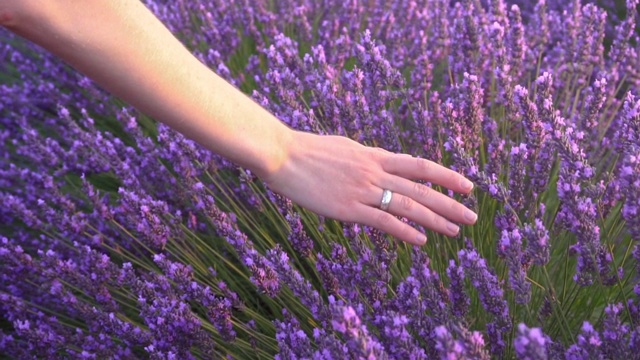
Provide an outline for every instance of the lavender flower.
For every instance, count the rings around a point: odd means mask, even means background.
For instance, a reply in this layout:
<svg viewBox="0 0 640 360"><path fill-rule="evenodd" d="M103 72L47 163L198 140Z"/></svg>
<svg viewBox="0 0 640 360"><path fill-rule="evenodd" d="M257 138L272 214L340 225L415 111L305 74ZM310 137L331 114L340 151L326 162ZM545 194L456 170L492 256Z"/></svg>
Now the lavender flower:
<svg viewBox="0 0 640 360"><path fill-rule="evenodd" d="M452 314L460 318L464 318L468 311L470 303L470 298L466 293L464 287L464 278L465 280L464 270L461 266L457 265L454 260L450 260L447 269L447 274L450 280L449 294L452 305Z"/></svg>
<svg viewBox="0 0 640 360"><path fill-rule="evenodd" d="M352 356L359 358L370 359L388 359L388 356L383 348L369 333L365 325L361 323L360 317L358 316L353 307L336 304L332 308L333 316L332 325L334 330L344 335L348 347Z"/></svg>
<svg viewBox="0 0 640 360"><path fill-rule="evenodd" d="M458 256L462 267L464 268L466 276L470 279L473 286L478 290L480 299L486 311L490 313L494 316L494 323L488 324L488 331L490 336L492 352L494 354L500 354L506 346L502 335L509 331L511 327L511 321L509 317L509 310L501 288L496 277L488 268L485 259L481 258L477 252L473 249L459 250Z"/></svg>
<svg viewBox="0 0 640 360"><path fill-rule="evenodd" d="M629 335L629 326L622 323L619 316L623 308L623 304L611 304L606 307L605 312L604 328L602 332L602 343L603 352L607 358L620 358L618 359L631 358L634 356L631 345L630 347L624 346Z"/></svg>
<svg viewBox="0 0 640 360"><path fill-rule="evenodd" d="M540 218L536 218L533 224L526 224L523 230L523 234L527 241L526 252L526 257L536 265L544 266L549 261L550 255L550 242L548 230L545 227Z"/></svg>
<svg viewBox="0 0 640 360"><path fill-rule="evenodd" d="M527 360L547 360L547 356L546 347L547 339L539 328L529 328L523 324L518 324L518 335L514 343L516 353L520 359Z"/></svg>
<svg viewBox="0 0 640 360"><path fill-rule="evenodd" d="M438 275L430 266L430 260L425 254L420 251L414 251L413 256L413 264L411 270L411 275L398 285L396 292L395 304L395 308L407 316L410 321L410 326L418 335L420 339L428 340L429 347L434 347L431 334L437 325L445 323L449 320L450 314L448 307L448 295Z"/></svg>
<svg viewBox="0 0 640 360"><path fill-rule="evenodd" d="M314 318L327 324L330 318L328 309L321 299L318 293L311 285L297 270L291 267L287 254L279 248L275 248L268 252L267 257L273 265L279 276L283 281L298 297L311 313Z"/></svg>
<svg viewBox="0 0 640 360"><path fill-rule="evenodd" d="M601 349L602 343L601 338L590 323L585 321L583 324L581 334L577 337L578 341L575 345L570 346L565 355L566 359L570 360L587 359L605 359Z"/></svg>
<svg viewBox="0 0 640 360"><path fill-rule="evenodd" d="M445 360L452 360L463 359L464 351L462 344L455 340L446 327L442 326L438 326L435 330L437 342L436 348L440 353L440 359Z"/></svg>
<svg viewBox="0 0 640 360"><path fill-rule="evenodd" d="M455 331L459 337L458 340L454 338L452 333L444 326L439 326L435 329L436 347L440 359L446 360L453 359L489 359L489 356L484 348L485 343L482 335L478 332L470 332L458 326Z"/></svg>
<svg viewBox="0 0 640 360"><path fill-rule="evenodd" d="M382 344L392 358L403 359L401 358L420 359L428 359L425 350L420 347L409 331L409 320L406 316L394 311L389 311L382 315L377 315L373 322L380 331L380 339Z"/></svg>
<svg viewBox="0 0 640 360"><path fill-rule="evenodd" d="M531 285L526 279L528 265L524 261L524 256L522 246L522 236L517 228L513 231L503 230L498 245L498 254L504 257L509 269L509 275L510 285L515 293L517 303L524 304L529 303L531 295Z"/></svg>
<svg viewBox="0 0 640 360"><path fill-rule="evenodd" d="M276 340L277 338L280 349L279 354L274 358L279 360L305 358L310 358L312 351L310 340L305 332L301 329L298 321L285 310L283 310L283 316L285 317L285 321L276 320L275 324L277 329Z"/></svg>

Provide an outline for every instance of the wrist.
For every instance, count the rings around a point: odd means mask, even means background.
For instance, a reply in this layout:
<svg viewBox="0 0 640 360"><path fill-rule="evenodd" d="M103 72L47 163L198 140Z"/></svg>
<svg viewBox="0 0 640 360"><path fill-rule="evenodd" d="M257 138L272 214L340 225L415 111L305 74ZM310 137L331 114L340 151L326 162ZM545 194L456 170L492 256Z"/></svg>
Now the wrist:
<svg viewBox="0 0 640 360"><path fill-rule="evenodd" d="M300 136L300 132L292 129L284 124L280 123L282 127L273 138L273 144L266 146L266 149L258 149L259 153L258 157L259 161L254 164L247 166L254 174L268 183L289 164L294 155L296 145L296 139Z"/></svg>

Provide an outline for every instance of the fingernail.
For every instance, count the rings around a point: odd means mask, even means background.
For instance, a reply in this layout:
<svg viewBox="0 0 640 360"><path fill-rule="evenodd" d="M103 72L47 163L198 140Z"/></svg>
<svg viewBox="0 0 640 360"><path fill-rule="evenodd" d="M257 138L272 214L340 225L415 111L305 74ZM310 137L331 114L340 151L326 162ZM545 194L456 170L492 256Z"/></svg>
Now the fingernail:
<svg viewBox="0 0 640 360"><path fill-rule="evenodd" d="M425 235L423 234L418 234L416 237L416 243L419 245L424 245L426 243L427 239Z"/></svg>
<svg viewBox="0 0 640 360"><path fill-rule="evenodd" d="M460 184L462 189L466 191L473 189L474 184L469 180L467 179L463 179L462 181L461 179L461 184Z"/></svg>
<svg viewBox="0 0 640 360"><path fill-rule="evenodd" d="M477 219L477 214L476 214L472 211L468 209L466 211L465 209L464 215L465 219L470 222L475 222Z"/></svg>
<svg viewBox="0 0 640 360"><path fill-rule="evenodd" d="M460 229L456 224L450 222L448 223L447 224L447 229L452 233L455 235L457 235Z"/></svg>

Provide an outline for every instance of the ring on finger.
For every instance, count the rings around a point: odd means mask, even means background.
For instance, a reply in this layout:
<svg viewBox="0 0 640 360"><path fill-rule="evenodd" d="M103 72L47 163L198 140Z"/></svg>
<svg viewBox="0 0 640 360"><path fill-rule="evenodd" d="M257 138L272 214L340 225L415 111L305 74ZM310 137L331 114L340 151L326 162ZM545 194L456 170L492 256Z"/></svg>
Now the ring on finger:
<svg viewBox="0 0 640 360"><path fill-rule="evenodd" d="M393 192L391 190L385 189L383 191L382 198L380 204L380 209L384 211L387 211L391 202L393 196Z"/></svg>

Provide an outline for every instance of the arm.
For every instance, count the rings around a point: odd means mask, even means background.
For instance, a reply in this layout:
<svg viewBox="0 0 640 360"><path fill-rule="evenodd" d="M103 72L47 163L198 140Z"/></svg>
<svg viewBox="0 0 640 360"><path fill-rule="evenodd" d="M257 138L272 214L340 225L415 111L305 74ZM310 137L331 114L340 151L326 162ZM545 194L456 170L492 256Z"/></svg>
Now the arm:
<svg viewBox="0 0 640 360"><path fill-rule="evenodd" d="M20 3L12 25L7 26L18 34L42 46L94 80L106 89L155 119L163 122L212 150L261 175L274 172L285 159L284 147L275 144L289 144L292 133L280 122L197 60L140 1L128 0L45 0L9 0L8 3Z"/></svg>
<svg viewBox="0 0 640 360"><path fill-rule="evenodd" d="M400 221L393 215L404 216L426 227L453 236L459 231L453 222L473 224L476 216L454 200L408 179L421 179L445 186L455 191L468 193L473 185L459 174L429 161L366 147L343 137L317 135L293 131L197 60L139 0L0 0L0 23L19 35L42 46L94 80L109 91L156 119L167 124L208 148L251 170L267 182L272 189L290 198L298 204L322 215L340 220L360 223L378 228L404 241L416 244L423 244L427 237ZM383 189L390 189L395 193L387 213L379 209Z"/></svg>

